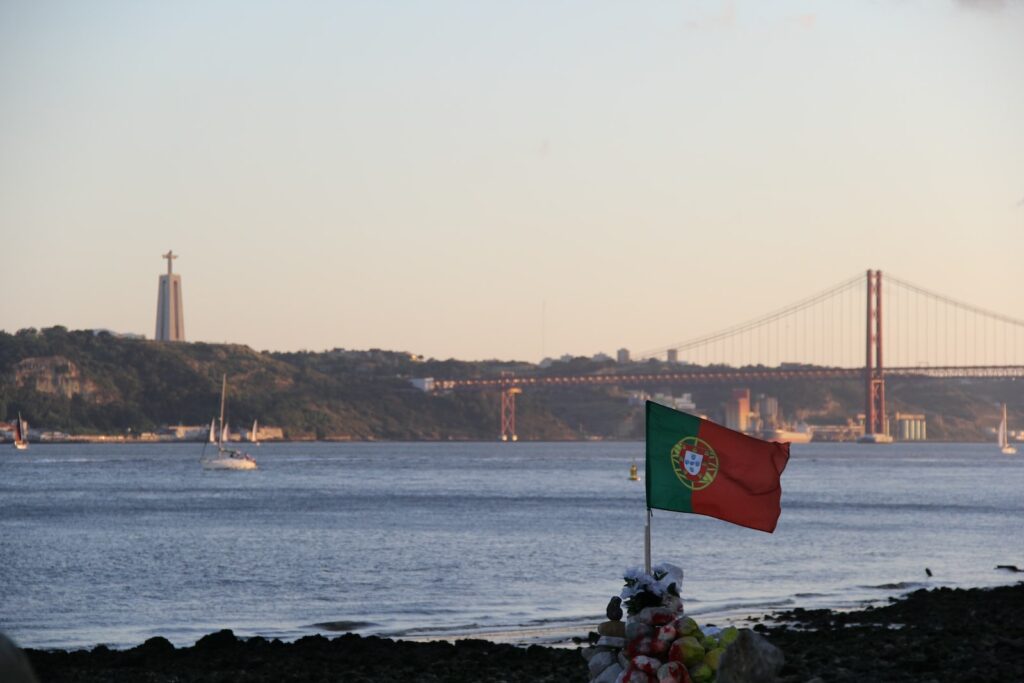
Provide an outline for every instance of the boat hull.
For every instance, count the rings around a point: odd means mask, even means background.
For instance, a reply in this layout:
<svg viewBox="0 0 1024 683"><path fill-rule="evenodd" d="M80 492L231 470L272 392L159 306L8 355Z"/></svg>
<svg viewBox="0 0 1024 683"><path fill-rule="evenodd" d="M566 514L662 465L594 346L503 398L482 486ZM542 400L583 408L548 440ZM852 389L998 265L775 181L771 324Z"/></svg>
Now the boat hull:
<svg viewBox="0 0 1024 683"><path fill-rule="evenodd" d="M781 429L777 429L764 432L762 438L769 441L796 443L808 443L812 440L813 434L809 431L797 431Z"/></svg>
<svg viewBox="0 0 1024 683"><path fill-rule="evenodd" d="M873 444L889 444L893 443L893 437L886 434L869 434L861 436L857 440L858 443Z"/></svg>
<svg viewBox="0 0 1024 683"><path fill-rule="evenodd" d="M254 460L228 457L222 457L202 461L203 468L209 470L254 470L259 468Z"/></svg>

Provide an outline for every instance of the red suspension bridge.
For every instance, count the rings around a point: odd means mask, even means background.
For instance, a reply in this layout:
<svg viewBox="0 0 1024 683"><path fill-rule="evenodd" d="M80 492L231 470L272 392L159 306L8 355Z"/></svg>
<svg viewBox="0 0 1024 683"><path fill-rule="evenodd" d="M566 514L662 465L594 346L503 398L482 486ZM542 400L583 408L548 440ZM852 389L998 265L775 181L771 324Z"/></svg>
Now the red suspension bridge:
<svg viewBox="0 0 1024 683"><path fill-rule="evenodd" d="M501 401L500 437L504 440L515 440L515 399L525 388L589 386L658 386L702 384L729 384L765 380L829 379L862 379L864 383L865 438L883 438L886 432L885 377L990 378L1024 378L1024 321L964 303L888 275L884 285L881 271L870 270L807 298L750 321L640 354L639 358L666 361L657 372L629 371L574 375L503 375L499 377L419 380L418 384L428 391L500 391Z"/></svg>

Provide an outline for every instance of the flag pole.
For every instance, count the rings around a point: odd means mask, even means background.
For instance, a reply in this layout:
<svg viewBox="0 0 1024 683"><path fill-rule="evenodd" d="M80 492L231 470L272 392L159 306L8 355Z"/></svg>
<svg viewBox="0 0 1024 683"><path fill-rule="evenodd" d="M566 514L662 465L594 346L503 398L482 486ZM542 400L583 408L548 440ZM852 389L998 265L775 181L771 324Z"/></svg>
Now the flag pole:
<svg viewBox="0 0 1024 683"><path fill-rule="evenodd" d="M645 564L645 572L650 575L651 569L651 519L652 515L651 508L647 508L646 513L644 546Z"/></svg>

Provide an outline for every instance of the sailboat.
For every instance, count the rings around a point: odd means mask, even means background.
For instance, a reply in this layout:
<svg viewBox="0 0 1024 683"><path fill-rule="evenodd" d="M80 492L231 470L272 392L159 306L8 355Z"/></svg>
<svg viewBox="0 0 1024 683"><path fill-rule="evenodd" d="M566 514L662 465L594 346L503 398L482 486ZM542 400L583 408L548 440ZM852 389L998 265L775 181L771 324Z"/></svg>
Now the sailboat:
<svg viewBox="0 0 1024 683"><path fill-rule="evenodd" d="M997 432L998 443L1002 454L1011 455L1017 452L1016 447L1010 445L1008 438L1007 413L1006 404L1003 402L1001 420Z"/></svg>
<svg viewBox="0 0 1024 683"><path fill-rule="evenodd" d="M20 450L24 450L28 448L27 431L26 425L19 411L15 429L14 448Z"/></svg>
<svg viewBox="0 0 1024 683"><path fill-rule="evenodd" d="M258 438L258 420L254 420L251 432L250 433L250 441L257 446L261 445L260 444Z"/></svg>
<svg viewBox="0 0 1024 683"><path fill-rule="evenodd" d="M225 419L226 395L226 373L222 380L222 387L220 421L221 428L217 442L217 453L209 458L205 456L206 445L204 444L203 454L200 459L204 469L219 470L257 470L257 463L250 455L239 450L225 447L228 431ZM211 434L213 431L213 424L211 424Z"/></svg>

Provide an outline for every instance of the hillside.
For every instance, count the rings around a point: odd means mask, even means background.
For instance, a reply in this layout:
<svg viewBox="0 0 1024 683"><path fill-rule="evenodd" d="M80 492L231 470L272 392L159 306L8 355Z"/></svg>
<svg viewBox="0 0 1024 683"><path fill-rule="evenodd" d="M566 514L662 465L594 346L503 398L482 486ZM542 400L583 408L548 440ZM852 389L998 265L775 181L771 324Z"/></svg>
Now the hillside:
<svg viewBox="0 0 1024 683"><path fill-rule="evenodd" d="M229 375L229 421L242 426L258 418L262 424L283 427L287 439L492 440L498 432L498 395L484 392L426 395L408 382L413 377L495 377L506 371L520 375L607 372L617 368L613 362L578 358L543 369L528 363L493 361L477 362L425 359L406 353L376 350L282 353L260 352L238 345L156 343L57 327L0 334L0 418L11 419L20 411L33 425L79 434L141 432L173 424L205 425L218 411L221 374ZM887 391L891 410L927 413L930 438L949 440L986 440L999 400L1010 403L1012 424L1024 424L1024 400L1021 384L1006 380L889 380ZM570 389L530 389L517 400L517 431L524 440L642 437L642 410L628 401L630 388L576 388ZM856 380L751 383L751 392L777 396L786 416L816 424L841 424L861 410L862 388ZM699 407L717 418L733 387L697 385L691 388L647 386L647 391L691 391ZM670 369L662 363L651 362L635 365L650 373Z"/></svg>

